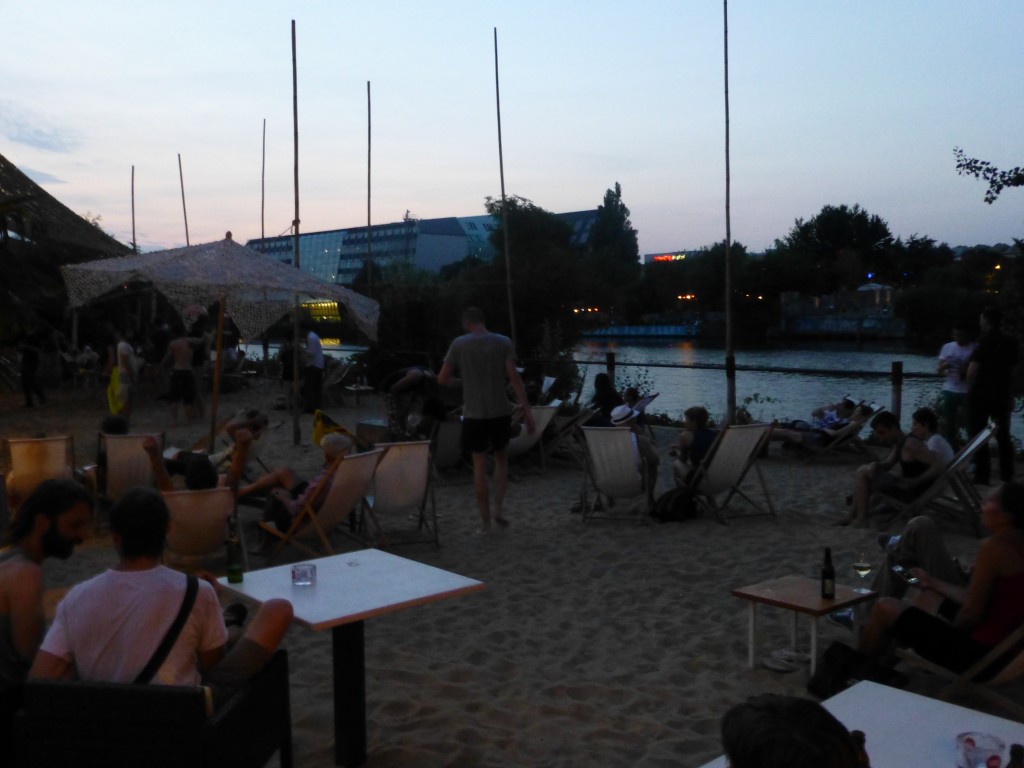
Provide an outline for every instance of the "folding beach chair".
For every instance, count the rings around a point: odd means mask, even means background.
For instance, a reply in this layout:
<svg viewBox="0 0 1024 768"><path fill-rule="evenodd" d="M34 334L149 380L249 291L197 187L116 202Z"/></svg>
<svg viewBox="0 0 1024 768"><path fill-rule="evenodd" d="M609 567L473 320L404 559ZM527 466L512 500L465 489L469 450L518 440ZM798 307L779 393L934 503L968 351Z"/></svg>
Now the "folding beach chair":
<svg viewBox="0 0 1024 768"><path fill-rule="evenodd" d="M554 458L567 457L582 468L586 467L585 449L579 429L594 416L595 412L585 407L581 407L577 413L564 418L555 416L552 420L553 428L547 437L541 436L541 450L544 456L545 466L547 461Z"/></svg>
<svg viewBox="0 0 1024 768"><path fill-rule="evenodd" d="M585 445L586 467L580 498L580 504L584 523L597 519L633 520L643 523L649 522L650 503L644 481L646 464L634 445L634 435L630 429L621 427L581 427ZM643 495L645 503L639 517L627 507L625 512L616 512L612 507L617 499L633 499ZM591 485L596 495L591 499L588 492Z"/></svg>
<svg viewBox="0 0 1024 768"><path fill-rule="evenodd" d="M743 517L764 516L775 518L774 507L757 460L758 456L769 437L772 425L759 423L747 425L731 425L720 431L704 459L687 486L693 493L696 501L711 510L722 524L728 525L731 520ZM762 508L749 496L740 487L752 466L755 470L768 508ZM755 511L727 516L724 512L735 495L742 497ZM719 504L717 498L722 493L726 494L724 501Z"/></svg>
<svg viewBox="0 0 1024 768"><path fill-rule="evenodd" d="M314 556L336 554L329 537L344 522L353 523L352 514L369 490L374 472L384 453L382 449L340 458L330 468L333 479L328 490L324 482L313 491L287 531L281 532L272 524L261 522L259 528L279 540L268 558L268 562L273 560L286 544L292 544ZM361 543L365 544L351 529L347 534ZM316 502L322 498L323 503L316 509ZM316 551L315 546L319 546L323 552Z"/></svg>
<svg viewBox="0 0 1024 768"><path fill-rule="evenodd" d="M4 441L5 464L8 469L6 484L9 507L12 514L40 483L49 479L72 478L75 464L73 436L62 435L45 438L9 438Z"/></svg>
<svg viewBox="0 0 1024 768"><path fill-rule="evenodd" d="M436 423L431 441L432 445L432 453L431 470L436 481L440 482L443 478L443 472L468 467L463 455L461 440L461 421L457 419L449 419Z"/></svg>
<svg viewBox="0 0 1024 768"><path fill-rule="evenodd" d="M531 410L535 426L534 432L530 433L525 428L511 439L507 447L507 456L510 461L528 454L536 448L540 458L541 469L545 472L546 466L544 452L541 448L542 436L556 414L561 403L556 402L545 406L533 406Z"/></svg>
<svg viewBox="0 0 1024 768"><path fill-rule="evenodd" d="M193 562L215 553L224 553L229 531L229 520L236 513L235 492L227 486L203 490L186 490L161 493L170 511L170 527L167 538L167 551L172 556ZM241 526L236 526L240 540L244 570L248 570L247 553Z"/></svg>
<svg viewBox="0 0 1024 768"><path fill-rule="evenodd" d="M385 452L375 471L371 488L363 500L363 511L373 514L374 534L384 548L394 544L431 543L439 547L436 506L430 474L430 441L377 444ZM409 517L416 521L415 532L398 530L392 525L385 531L382 521L395 521ZM364 521L360 519L360 531L364 526Z"/></svg>
<svg viewBox="0 0 1024 768"><path fill-rule="evenodd" d="M959 520L967 519L977 536L981 534L980 518L982 498L966 473L976 452L987 449L996 427L990 424L967 442L948 464L943 472L934 479L931 484L912 500L906 500L884 493L876 493L873 498L876 503L882 503L896 510L887 523L899 517L911 517L918 514L938 515L945 514Z"/></svg>
<svg viewBox="0 0 1024 768"><path fill-rule="evenodd" d="M862 458L871 455L860 436L865 425L851 422L839 429L840 434L824 445L815 445L808 443L800 443L800 459L806 463L816 459L833 456Z"/></svg>
<svg viewBox="0 0 1024 768"><path fill-rule="evenodd" d="M1017 680L1024 674L1024 653L1019 650L1024 642L1024 625L1021 625L981 659L962 673L957 673L923 658L910 649L896 649L895 654L900 660L929 672L950 682L936 694L938 699L949 700L959 694L978 696L1009 711L1016 720L1024 721L1024 706L1016 700L1000 693L996 688ZM1006 665L989 680L977 682L976 677L993 663L1016 649L1017 653Z"/></svg>

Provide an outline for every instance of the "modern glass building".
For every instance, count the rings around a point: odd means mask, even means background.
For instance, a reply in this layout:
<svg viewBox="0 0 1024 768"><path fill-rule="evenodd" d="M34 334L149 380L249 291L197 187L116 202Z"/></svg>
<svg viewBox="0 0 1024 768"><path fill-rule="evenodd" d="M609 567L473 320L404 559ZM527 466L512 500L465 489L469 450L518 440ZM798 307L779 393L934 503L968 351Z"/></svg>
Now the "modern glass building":
<svg viewBox="0 0 1024 768"><path fill-rule="evenodd" d="M368 255L383 273L396 268L409 268L437 273L443 267L472 256L488 261L496 255L489 239L496 226L495 219L489 215L468 217L450 217L431 219L408 219L393 223L362 227L299 234L299 261L301 269L331 282L350 285L362 269ZM248 240L246 246L288 264L293 262L293 236L285 236ZM585 246L597 214L596 210L556 214L573 228L572 241L577 248Z"/></svg>

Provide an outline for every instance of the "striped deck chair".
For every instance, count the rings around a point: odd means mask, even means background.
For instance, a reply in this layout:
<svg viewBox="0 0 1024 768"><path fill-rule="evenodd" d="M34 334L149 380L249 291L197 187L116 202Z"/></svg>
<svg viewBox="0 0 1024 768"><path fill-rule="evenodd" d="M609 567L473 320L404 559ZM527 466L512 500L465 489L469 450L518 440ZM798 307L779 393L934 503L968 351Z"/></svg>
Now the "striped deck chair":
<svg viewBox="0 0 1024 768"><path fill-rule="evenodd" d="M645 473L645 462L634 446L634 435L630 429L622 427L581 427L586 452L586 468L580 498L580 504L584 523L599 519L614 520L631 520L642 523L649 522L650 505L644 481ZM628 505L623 505L620 512L613 502L623 499L633 499L643 496L646 502L639 515ZM592 499L588 493L591 486L595 492Z"/></svg>
<svg viewBox="0 0 1024 768"><path fill-rule="evenodd" d="M699 467L686 486L692 490L696 501L711 510L722 524L728 525L732 519L755 516L767 516L775 519L775 510L762 473L757 463L757 458L771 431L771 425L761 423L746 425L730 425L721 431ZM762 508L749 496L740 487L752 466L756 472L768 509ZM726 509L733 498L738 495L752 507L754 511L726 516ZM726 498L719 504L717 497L724 493Z"/></svg>

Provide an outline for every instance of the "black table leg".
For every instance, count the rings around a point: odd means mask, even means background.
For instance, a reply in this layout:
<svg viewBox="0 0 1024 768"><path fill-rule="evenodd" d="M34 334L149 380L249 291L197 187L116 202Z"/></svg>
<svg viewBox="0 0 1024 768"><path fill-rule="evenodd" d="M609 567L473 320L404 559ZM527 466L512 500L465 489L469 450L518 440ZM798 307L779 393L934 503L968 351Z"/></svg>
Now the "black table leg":
<svg viewBox="0 0 1024 768"><path fill-rule="evenodd" d="M364 642L364 621L352 622L332 628L335 737L335 764L352 768L365 765L367 753Z"/></svg>

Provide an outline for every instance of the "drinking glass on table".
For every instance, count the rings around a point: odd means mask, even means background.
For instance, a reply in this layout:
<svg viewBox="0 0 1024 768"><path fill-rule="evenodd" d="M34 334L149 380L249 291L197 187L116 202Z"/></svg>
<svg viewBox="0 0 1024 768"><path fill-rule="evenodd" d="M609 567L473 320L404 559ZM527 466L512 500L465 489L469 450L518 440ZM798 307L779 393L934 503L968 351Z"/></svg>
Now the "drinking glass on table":
<svg viewBox="0 0 1024 768"><path fill-rule="evenodd" d="M855 589L854 591L862 594L870 592L871 590L863 586L866 578L870 573L873 567L871 562L868 558L866 552L859 552L853 561L852 567L861 579L861 586Z"/></svg>

